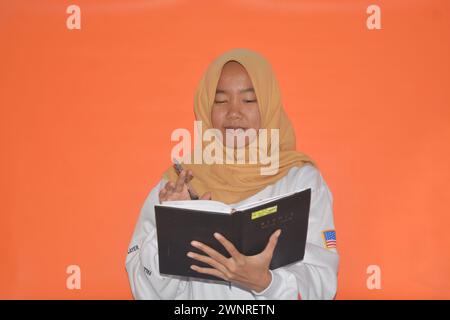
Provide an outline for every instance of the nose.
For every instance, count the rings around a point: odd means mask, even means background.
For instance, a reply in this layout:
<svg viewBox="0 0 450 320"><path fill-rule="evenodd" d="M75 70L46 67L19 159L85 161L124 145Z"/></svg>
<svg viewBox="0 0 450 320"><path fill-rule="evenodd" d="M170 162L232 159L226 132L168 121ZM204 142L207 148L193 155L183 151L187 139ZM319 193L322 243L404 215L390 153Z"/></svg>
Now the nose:
<svg viewBox="0 0 450 320"><path fill-rule="evenodd" d="M242 117L241 110L241 106L238 100L236 99L232 99L229 105L229 108L227 114L227 118L230 119L238 119Z"/></svg>

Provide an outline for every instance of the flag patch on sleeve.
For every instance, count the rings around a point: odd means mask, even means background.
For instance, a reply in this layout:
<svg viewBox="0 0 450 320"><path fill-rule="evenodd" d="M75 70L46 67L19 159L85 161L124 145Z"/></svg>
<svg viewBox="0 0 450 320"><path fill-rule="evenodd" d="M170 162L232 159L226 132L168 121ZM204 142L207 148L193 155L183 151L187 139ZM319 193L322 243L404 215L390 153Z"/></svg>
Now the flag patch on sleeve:
<svg viewBox="0 0 450 320"><path fill-rule="evenodd" d="M327 248L336 248L336 234L335 230L325 230L327 231L323 231L323 236L326 249Z"/></svg>

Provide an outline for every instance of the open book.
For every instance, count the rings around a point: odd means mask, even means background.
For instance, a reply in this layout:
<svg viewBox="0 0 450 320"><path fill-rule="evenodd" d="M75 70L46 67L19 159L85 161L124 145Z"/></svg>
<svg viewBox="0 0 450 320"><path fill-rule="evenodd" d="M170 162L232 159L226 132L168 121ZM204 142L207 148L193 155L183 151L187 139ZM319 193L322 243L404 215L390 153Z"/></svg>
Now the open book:
<svg viewBox="0 0 450 320"><path fill-rule="evenodd" d="M155 215L156 219L160 274L163 274L221 280L213 276L202 274L190 269L190 265L197 265L201 267L210 267L210 266L186 256L187 252L192 251L206 256L206 254L190 245L191 240L197 240L213 248L226 257L231 257L219 241L214 238L214 232L219 232L234 244L238 251L245 255L255 255L264 250L272 233L278 229L282 229L270 266L272 270L303 259L306 241L311 195L311 188L232 207L219 201L207 200L168 201L155 205Z"/></svg>

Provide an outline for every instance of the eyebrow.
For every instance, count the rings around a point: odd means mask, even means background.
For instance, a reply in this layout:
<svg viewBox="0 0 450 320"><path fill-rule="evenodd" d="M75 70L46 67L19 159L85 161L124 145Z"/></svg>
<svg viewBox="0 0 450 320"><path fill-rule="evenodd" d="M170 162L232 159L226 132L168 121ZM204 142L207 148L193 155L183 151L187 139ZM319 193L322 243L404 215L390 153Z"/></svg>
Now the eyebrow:
<svg viewBox="0 0 450 320"><path fill-rule="evenodd" d="M251 92L255 92L254 88L252 87L248 87L250 88L243 89L239 91L240 93ZM218 89L216 90L216 94L220 93L224 93L228 92L226 90Z"/></svg>

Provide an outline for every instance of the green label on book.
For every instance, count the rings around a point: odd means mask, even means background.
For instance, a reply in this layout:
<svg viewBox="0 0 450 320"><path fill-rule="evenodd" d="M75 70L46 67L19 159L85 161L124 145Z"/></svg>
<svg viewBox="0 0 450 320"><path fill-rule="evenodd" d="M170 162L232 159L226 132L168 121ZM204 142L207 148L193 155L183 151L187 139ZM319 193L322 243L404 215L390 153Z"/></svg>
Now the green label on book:
<svg viewBox="0 0 450 320"><path fill-rule="evenodd" d="M277 205L270 207L253 212L252 213L251 219L253 220L270 214L277 212Z"/></svg>

